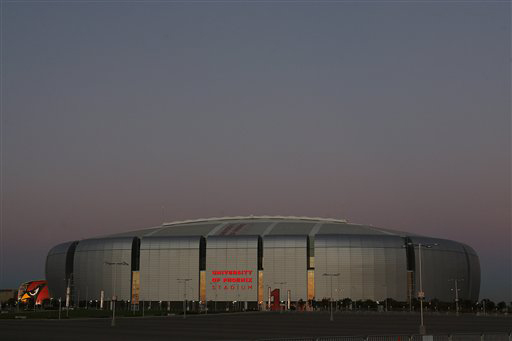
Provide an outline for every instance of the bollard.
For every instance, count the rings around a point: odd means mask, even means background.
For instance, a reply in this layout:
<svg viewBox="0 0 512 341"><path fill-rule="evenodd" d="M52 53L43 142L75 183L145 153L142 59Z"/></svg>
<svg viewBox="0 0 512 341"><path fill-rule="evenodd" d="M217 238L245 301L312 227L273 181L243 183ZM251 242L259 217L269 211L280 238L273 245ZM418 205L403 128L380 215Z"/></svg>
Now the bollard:
<svg viewBox="0 0 512 341"><path fill-rule="evenodd" d="M115 319L116 308L117 298L118 297L114 296L113 295L111 303L112 307L112 314L111 327L115 327L116 324Z"/></svg>

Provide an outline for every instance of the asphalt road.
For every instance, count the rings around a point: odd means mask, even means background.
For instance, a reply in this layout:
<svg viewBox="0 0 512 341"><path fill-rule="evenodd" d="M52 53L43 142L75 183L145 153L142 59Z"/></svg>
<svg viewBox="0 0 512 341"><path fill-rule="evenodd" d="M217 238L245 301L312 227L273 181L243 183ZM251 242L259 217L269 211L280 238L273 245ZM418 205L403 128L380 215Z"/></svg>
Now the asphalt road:
<svg viewBox="0 0 512 341"><path fill-rule="evenodd" d="M118 318L116 327L110 327L110 319L100 318L94 319L52 320L0 320L0 341L19 340L62 340L71 341L124 340L255 340L263 338L335 336L354 335L418 334L419 314L336 313L334 322L329 322L329 314L325 312L305 313L292 312L288 313L265 313L248 313L189 316L185 319L181 316L164 317ZM486 316L470 316L426 315L425 322L428 333L442 334L457 333L508 332L512 330L512 317Z"/></svg>

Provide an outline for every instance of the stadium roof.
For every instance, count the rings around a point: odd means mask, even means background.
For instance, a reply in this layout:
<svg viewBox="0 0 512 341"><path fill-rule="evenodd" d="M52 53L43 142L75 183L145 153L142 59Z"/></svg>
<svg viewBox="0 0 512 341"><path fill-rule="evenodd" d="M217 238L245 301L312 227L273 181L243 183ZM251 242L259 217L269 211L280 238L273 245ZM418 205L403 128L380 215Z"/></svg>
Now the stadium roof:
<svg viewBox="0 0 512 341"><path fill-rule="evenodd" d="M109 235L106 237L138 236L136 237L161 236L191 236L195 235L210 236L220 235L221 236L244 235L308 235L313 236L319 234L365 235L387 235L403 237L406 236L415 236L415 234L393 230L374 227L370 225L362 225L349 223L345 220L340 219L287 216L238 216L234 217L228 217L210 218L180 221L164 223L160 226Z"/></svg>

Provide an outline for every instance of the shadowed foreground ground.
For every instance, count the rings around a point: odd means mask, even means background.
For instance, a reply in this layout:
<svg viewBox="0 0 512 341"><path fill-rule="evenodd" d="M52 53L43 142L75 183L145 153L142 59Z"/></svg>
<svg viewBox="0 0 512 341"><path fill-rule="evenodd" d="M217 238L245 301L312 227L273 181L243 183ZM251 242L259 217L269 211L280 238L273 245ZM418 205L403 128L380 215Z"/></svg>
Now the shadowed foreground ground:
<svg viewBox="0 0 512 341"><path fill-rule="evenodd" d="M329 322L329 314L325 312L307 313L270 313L247 313L189 316L184 320L181 316L134 318L118 318L116 327L110 327L110 319L101 318L93 319L49 320L0 320L0 340L64 340L69 341L94 340L255 340L259 338L320 336L339 335L417 334L419 315L413 314L386 314L336 313L334 322ZM512 328L512 317L482 316L461 316L433 315L424 317L428 333L446 334L451 333L490 332L509 332Z"/></svg>

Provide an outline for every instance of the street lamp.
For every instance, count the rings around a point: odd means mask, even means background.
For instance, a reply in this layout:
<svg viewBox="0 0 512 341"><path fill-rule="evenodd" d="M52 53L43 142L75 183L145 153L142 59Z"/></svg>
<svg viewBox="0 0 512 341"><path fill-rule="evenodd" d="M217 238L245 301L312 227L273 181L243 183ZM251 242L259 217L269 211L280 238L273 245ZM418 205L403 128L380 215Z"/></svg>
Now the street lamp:
<svg viewBox="0 0 512 341"><path fill-rule="evenodd" d="M411 243L407 243L407 245L416 246L418 247L419 265L419 275L420 289L418 293L418 297L420 300L420 321L419 334L421 335L425 335L426 333L426 329L424 324L423 311L423 302L425 295L422 285L422 263L421 248L423 247L428 248L432 248L433 246L437 246L440 244L436 243L432 243L428 244L424 243L416 243L418 244Z"/></svg>
<svg viewBox="0 0 512 341"><path fill-rule="evenodd" d="M334 319L333 314L332 299L333 295L332 294L332 279L333 277L337 277L341 274L339 273L325 273L321 276L326 276L330 277L330 321L333 321Z"/></svg>
<svg viewBox="0 0 512 341"><path fill-rule="evenodd" d="M267 289L268 295L268 309L270 312L271 308L271 288L272 287L268 286L268 291Z"/></svg>
<svg viewBox="0 0 512 341"><path fill-rule="evenodd" d="M458 282L460 281L464 281L464 279L450 279L447 281L452 281L454 282L455 288L453 289L454 288L450 289L455 292L455 296L456 312L456 316L459 316L459 303L458 305L459 300L458 293L460 290L458 287Z"/></svg>
<svg viewBox="0 0 512 341"><path fill-rule="evenodd" d="M187 282L193 280L189 278L184 278L182 279L178 278L177 281L179 282L183 282L184 286L184 299L183 308L184 314L183 318L186 319L186 296L187 286Z"/></svg>
<svg viewBox="0 0 512 341"><path fill-rule="evenodd" d="M112 295L112 309L113 309L111 325L113 328L115 325L115 313L117 297L116 294L117 274L117 266L121 265L126 266L130 265L128 263L124 261L120 262L106 262L105 260L104 264L109 266L113 266L114 268L113 286Z"/></svg>
<svg viewBox="0 0 512 341"><path fill-rule="evenodd" d="M67 283L66 286L66 308L66 317L69 317L69 307L70 303L71 287L71 275L70 277L64 278L65 283Z"/></svg>

